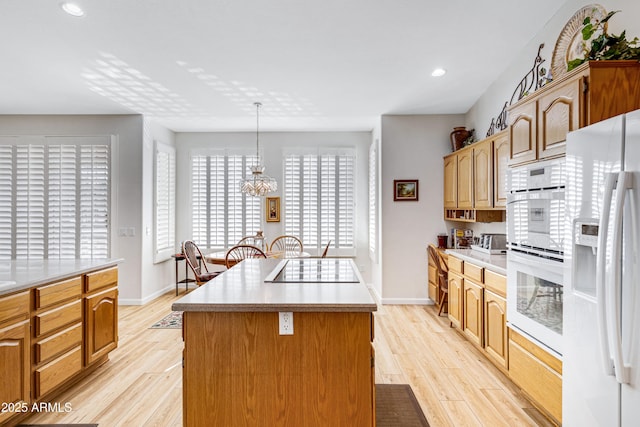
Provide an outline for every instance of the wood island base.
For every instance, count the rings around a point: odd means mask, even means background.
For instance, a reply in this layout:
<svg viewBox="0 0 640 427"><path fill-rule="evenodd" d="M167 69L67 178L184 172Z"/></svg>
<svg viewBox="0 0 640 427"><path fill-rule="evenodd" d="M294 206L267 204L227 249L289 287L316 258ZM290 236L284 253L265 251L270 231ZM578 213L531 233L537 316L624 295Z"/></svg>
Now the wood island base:
<svg viewBox="0 0 640 427"><path fill-rule="evenodd" d="M375 410L373 352L373 314L369 312L293 312L293 335L279 335L279 312L211 312L185 311L183 321L184 344L183 397L185 426L323 426L332 425L375 426Z"/></svg>

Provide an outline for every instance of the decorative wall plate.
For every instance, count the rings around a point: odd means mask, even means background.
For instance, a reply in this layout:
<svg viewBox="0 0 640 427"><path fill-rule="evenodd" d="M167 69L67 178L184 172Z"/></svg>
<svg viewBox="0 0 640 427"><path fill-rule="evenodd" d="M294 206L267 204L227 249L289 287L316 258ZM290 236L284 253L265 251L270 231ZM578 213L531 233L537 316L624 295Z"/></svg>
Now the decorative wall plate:
<svg viewBox="0 0 640 427"><path fill-rule="evenodd" d="M592 21L597 20L601 20L605 17L607 13L603 6L596 4L591 4L584 7L577 11L566 24L557 39L552 58L551 67L552 78L555 80L563 75L567 72L567 65L569 61L578 58L584 58L584 54L582 34L583 24L585 18L590 17ZM594 38L601 34L597 32L592 36Z"/></svg>

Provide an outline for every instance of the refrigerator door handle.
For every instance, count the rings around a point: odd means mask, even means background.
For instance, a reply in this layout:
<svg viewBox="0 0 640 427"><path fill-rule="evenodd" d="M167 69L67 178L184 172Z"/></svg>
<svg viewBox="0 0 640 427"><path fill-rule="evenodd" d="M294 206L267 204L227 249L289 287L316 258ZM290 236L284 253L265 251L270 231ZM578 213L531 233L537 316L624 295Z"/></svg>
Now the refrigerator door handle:
<svg viewBox="0 0 640 427"><path fill-rule="evenodd" d="M632 188L633 176L631 173L622 171L618 173L617 188L616 192L617 196L613 216L613 224L611 260L612 264L608 289L607 301L608 309L608 318L612 342L612 352L615 375L618 382L622 384L626 384L630 382L630 369L625 364L623 358L621 321L622 321L621 305L622 283L622 258L621 253L622 227L624 208L627 191Z"/></svg>
<svg viewBox="0 0 640 427"><path fill-rule="evenodd" d="M596 263L596 300L598 333L600 345L602 364L605 375L614 375L613 363L609 347L608 327L605 289L606 263L606 247L608 234L610 211L612 200L618 177L618 173L607 173L605 176L603 203L598 230L598 235Z"/></svg>

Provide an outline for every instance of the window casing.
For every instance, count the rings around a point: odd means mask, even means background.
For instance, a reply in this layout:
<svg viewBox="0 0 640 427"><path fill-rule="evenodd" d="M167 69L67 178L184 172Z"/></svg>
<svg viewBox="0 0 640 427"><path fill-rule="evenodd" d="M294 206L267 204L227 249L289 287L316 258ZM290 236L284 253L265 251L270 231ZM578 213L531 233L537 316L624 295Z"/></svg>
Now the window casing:
<svg viewBox="0 0 640 427"><path fill-rule="evenodd" d="M289 152L285 154L284 165L284 226L285 234L298 236L306 249L320 251L330 239L337 253L346 254L355 254L355 151L350 149L336 151L318 152Z"/></svg>

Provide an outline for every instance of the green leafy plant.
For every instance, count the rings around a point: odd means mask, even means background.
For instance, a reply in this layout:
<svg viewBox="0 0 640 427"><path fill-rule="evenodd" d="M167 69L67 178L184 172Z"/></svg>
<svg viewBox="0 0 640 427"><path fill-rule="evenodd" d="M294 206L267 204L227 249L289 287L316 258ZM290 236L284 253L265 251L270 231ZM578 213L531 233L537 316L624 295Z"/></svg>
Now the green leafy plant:
<svg viewBox="0 0 640 427"><path fill-rule="evenodd" d="M619 35L608 34L606 30L606 24L612 16L620 11L611 11L601 20L595 20L592 23L590 17L586 17L583 22L582 36L583 40L584 58L578 58L568 62L568 72L586 61L593 60L640 60L640 49L638 37L634 37L631 41L626 39L626 30Z"/></svg>

